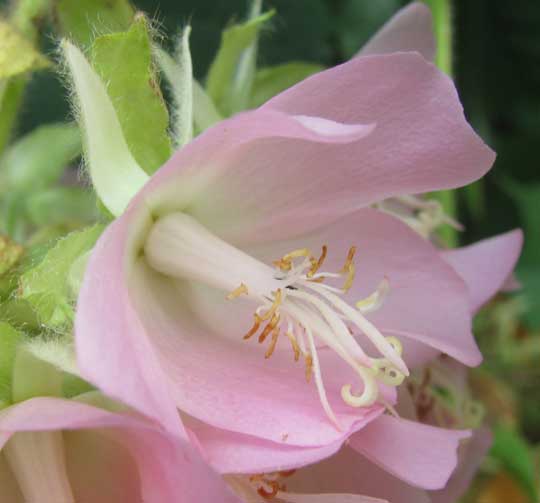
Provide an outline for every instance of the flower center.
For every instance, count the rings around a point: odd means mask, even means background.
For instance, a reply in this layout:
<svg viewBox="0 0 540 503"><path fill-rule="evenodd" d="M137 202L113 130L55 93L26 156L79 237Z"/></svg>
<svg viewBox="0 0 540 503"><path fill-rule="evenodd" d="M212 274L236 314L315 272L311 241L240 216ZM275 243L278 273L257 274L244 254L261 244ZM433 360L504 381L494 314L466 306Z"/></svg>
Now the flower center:
<svg viewBox="0 0 540 503"><path fill-rule="evenodd" d="M269 340L264 356L269 359L274 353L280 336L288 339L295 361L299 361L301 356L305 364L307 381L313 375L322 405L329 418L340 427L327 398L318 357L317 342L335 351L358 375L362 388L360 393L353 392L351 384L342 385L341 394L343 401L352 407L368 407L379 401L384 402L379 392L379 383L397 387L409 372L401 357L402 345L396 337L384 337L364 315L379 308L389 290L389 282L385 277L375 291L352 307L342 298L353 285L355 274L354 259L356 248L351 246L342 268L337 272L322 272L328 249L325 244L319 257L315 257L309 249L297 249L276 260L271 267L215 236L194 219L184 213L174 213L160 219L153 225L145 245L145 257L154 269L169 276L203 282L222 291L229 301L244 295L250 298L257 304L252 327L243 336L244 340L252 339L256 334L260 345ZM379 358L368 356L354 335L365 335L380 354ZM325 283L342 279L344 286L336 287Z"/></svg>

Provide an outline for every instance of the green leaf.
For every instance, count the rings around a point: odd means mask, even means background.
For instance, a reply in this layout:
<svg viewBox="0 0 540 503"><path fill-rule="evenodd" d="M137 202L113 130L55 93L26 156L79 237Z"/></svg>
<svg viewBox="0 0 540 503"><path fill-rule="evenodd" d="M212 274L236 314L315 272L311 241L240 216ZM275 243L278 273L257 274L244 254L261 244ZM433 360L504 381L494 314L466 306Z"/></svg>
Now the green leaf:
<svg viewBox="0 0 540 503"><path fill-rule="evenodd" d="M84 143L85 157L92 182L98 196L109 211L115 216L122 213L131 199L148 180L148 176L141 168L130 152L115 110L103 83L79 49L67 41L63 41L62 48L73 81L76 101L75 108L78 112L79 123L84 134ZM137 124L147 125L136 119Z"/></svg>
<svg viewBox="0 0 540 503"><path fill-rule="evenodd" d="M89 47L98 34L111 33L128 29L133 19L134 12L128 0L57 0L55 16L62 34L84 47Z"/></svg>
<svg viewBox="0 0 540 503"><path fill-rule="evenodd" d="M44 244L36 245L26 249L24 254L15 265L4 274L0 276L0 300L3 301L9 297L12 297L15 290L18 286L19 277L25 272L37 266L42 260L52 245L50 242ZM0 302L0 307L3 303Z"/></svg>
<svg viewBox="0 0 540 503"><path fill-rule="evenodd" d="M73 125L58 123L39 127L23 137L11 146L6 152L2 160L0 178L2 186L1 191L10 190L16 190L28 192L34 192L50 185L58 180L68 165L80 154L82 149L80 133L77 127Z"/></svg>
<svg viewBox="0 0 540 503"><path fill-rule="evenodd" d="M23 254L24 250L22 246L14 242L7 237L0 235L0 276L1 276L13 267Z"/></svg>
<svg viewBox="0 0 540 503"><path fill-rule="evenodd" d="M127 144L137 163L148 173L153 173L170 158L172 149L168 134L169 120L168 113L156 77L152 63L152 46L147 18L139 14L129 31L101 36L96 39L92 48L91 59L94 68L103 81L107 83L107 91L115 109Z"/></svg>
<svg viewBox="0 0 540 503"><path fill-rule="evenodd" d="M40 227L62 225L79 225L85 223L90 223L98 218L98 213L95 196L91 191L80 187L64 187L62 186L49 189L30 195L26 201L26 209L28 217L34 225Z"/></svg>
<svg viewBox="0 0 540 503"><path fill-rule="evenodd" d="M0 402L4 402L4 404L9 404L11 400L12 377L14 360L15 360L16 349L22 338L22 334L5 322L0 322Z"/></svg>
<svg viewBox="0 0 540 503"><path fill-rule="evenodd" d="M189 45L189 36L191 31L191 27L187 25L178 41L175 57L172 57L160 48L155 48L154 52L159 65L163 72L170 87L173 100L173 132L175 140L175 148L181 147L190 141L193 136L193 74L192 63Z"/></svg>
<svg viewBox="0 0 540 503"><path fill-rule="evenodd" d="M27 72L44 68L51 65L47 58L39 53L26 38L7 22L0 19L0 79L7 79Z"/></svg>
<svg viewBox="0 0 540 503"><path fill-rule="evenodd" d="M103 230L102 225L96 225L81 231L77 231L58 241L46 254L41 262L35 267L27 271L21 276L18 291L19 297L31 303L37 314L42 324L51 328L62 329L69 325L73 319L73 306L74 300L68 279L72 265L79 257L90 250Z"/></svg>
<svg viewBox="0 0 540 503"><path fill-rule="evenodd" d="M251 108L255 108L263 104L271 98L313 74L325 69L321 65L303 62L290 62L272 67L263 68L257 71L252 88L249 106Z"/></svg>
<svg viewBox="0 0 540 503"><path fill-rule="evenodd" d="M242 24L234 25L223 31L220 47L216 56L210 67L207 79L206 86L209 95L222 114L228 116L237 111L238 101L242 96L248 99L251 87L249 72L243 75L238 71L242 69L241 62L247 50L255 44L259 33L264 24L274 15L274 11L269 11ZM249 85L246 85L246 78Z"/></svg>
<svg viewBox="0 0 540 503"><path fill-rule="evenodd" d="M536 486L534 461L528 445L518 432L499 426L494 433L494 443L491 450L491 456L498 460L506 469L518 481L531 497L533 501L537 501L538 493Z"/></svg>

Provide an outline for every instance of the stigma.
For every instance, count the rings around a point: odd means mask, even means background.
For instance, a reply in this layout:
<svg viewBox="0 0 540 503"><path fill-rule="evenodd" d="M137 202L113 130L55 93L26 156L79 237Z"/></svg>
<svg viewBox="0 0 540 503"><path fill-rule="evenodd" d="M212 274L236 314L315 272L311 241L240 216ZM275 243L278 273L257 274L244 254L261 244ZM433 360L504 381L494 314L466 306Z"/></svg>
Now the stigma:
<svg viewBox="0 0 540 503"><path fill-rule="evenodd" d="M254 306L253 319L246 321L246 332L237 335L247 343L254 341L263 346L261 357L268 359L276 353L280 339L284 341L279 349L289 346L293 362L303 362L306 380L315 382L321 404L328 418L340 429L339 423L328 400L323 380L318 352L322 346L332 350L356 373L358 383L344 383L341 389L341 398L349 406L358 408L371 406L377 402L387 406L380 392L380 384L394 387L400 385L409 372L402 358L402 345L396 337L385 337L365 316L380 308L390 290L389 279L382 278L377 288L368 296L350 304L343 298L354 284L356 272L355 265L356 247L352 245L343 260L343 266L335 271L324 271L329 247L323 244L318 254L307 248L295 249L276 259L272 264L265 264L213 234L192 217L183 213L172 213L156 221L149 233L144 249L146 259L151 267L161 273L172 277L202 282L223 292L225 298L232 302L242 297L250 299ZM370 356L358 341L361 334L367 338L378 354Z"/></svg>

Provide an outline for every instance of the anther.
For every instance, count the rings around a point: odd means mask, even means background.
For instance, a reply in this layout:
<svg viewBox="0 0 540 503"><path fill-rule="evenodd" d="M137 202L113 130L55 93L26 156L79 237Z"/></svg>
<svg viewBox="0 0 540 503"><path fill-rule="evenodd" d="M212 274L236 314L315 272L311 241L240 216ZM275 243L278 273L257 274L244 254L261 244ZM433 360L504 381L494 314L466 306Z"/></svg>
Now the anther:
<svg viewBox="0 0 540 503"><path fill-rule="evenodd" d="M312 355L308 354L305 354L305 362L306 366L305 373L306 380L309 384L311 377L313 370L313 359Z"/></svg>
<svg viewBox="0 0 540 503"><path fill-rule="evenodd" d="M260 317L262 321L272 318L281 304L282 302L282 294L281 289L279 289L273 294L275 295L273 304L272 305L269 310Z"/></svg>
<svg viewBox="0 0 540 503"><path fill-rule="evenodd" d="M258 339L259 344L260 343L264 342L264 341L269 334L274 330L278 324L280 320L280 318L279 314L275 313L274 314L271 320L267 324L261 333Z"/></svg>
<svg viewBox="0 0 540 503"><path fill-rule="evenodd" d="M296 339L294 335L289 331L287 331L286 334L291 343L292 348L294 353L294 360L297 362L299 360L300 354L300 348Z"/></svg>
<svg viewBox="0 0 540 503"><path fill-rule="evenodd" d="M356 251L356 246L352 246L349 250L345 263L343 267L340 271L340 273L345 274L346 272L347 276L345 283L343 287L343 291L346 292L350 289L354 281L355 271L354 258Z"/></svg>
<svg viewBox="0 0 540 503"><path fill-rule="evenodd" d="M311 262L312 266L308 272L307 275L308 278L312 278L317 272L323 264L326 258L327 254L327 246L323 244L321 254L318 260L311 258Z"/></svg>
<svg viewBox="0 0 540 503"><path fill-rule="evenodd" d="M262 319L259 315L255 314L254 315L254 323L251 329L243 337L244 341L250 338L258 331L263 320Z"/></svg>
<svg viewBox="0 0 540 503"><path fill-rule="evenodd" d="M298 249L291 252L287 254L280 259L272 263L285 272L291 271L292 267L294 258L306 257L310 257L311 253L309 249L304 248L302 249Z"/></svg>
<svg viewBox="0 0 540 503"><path fill-rule="evenodd" d="M248 294L248 290L247 286L243 283L241 283L236 289L229 293L226 297L227 300L232 300L244 294L246 295Z"/></svg>
<svg viewBox="0 0 540 503"><path fill-rule="evenodd" d="M265 358L267 359L271 357L275 349L278 339L280 332L280 328L281 327L277 326L273 329L271 342L265 354Z"/></svg>

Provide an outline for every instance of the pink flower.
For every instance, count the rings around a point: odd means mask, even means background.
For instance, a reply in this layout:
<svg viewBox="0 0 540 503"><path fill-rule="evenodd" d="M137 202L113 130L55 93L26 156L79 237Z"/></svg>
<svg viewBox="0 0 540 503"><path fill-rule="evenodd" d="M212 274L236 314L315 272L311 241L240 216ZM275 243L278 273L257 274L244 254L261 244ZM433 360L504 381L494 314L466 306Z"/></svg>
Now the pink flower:
<svg viewBox="0 0 540 503"><path fill-rule="evenodd" d="M0 411L0 478L2 503L44 502L65 503L132 503L142 501L150 503L177 502L220 502L240 503L218 475L206 465L192 447L175 439L147 420L124 413L110 412L84 403L54 398L34 398Z"/></svg>
<svg viewBox="0 0 540 503"><path fill-rule="evenodd" d="M172 435L186 435L178 421L177 408L199 435L203 453L217 444L213 464L220 471L274 471L315 461L336 452L347 437L356 432L350 446L406 481L431 489L443 487L456 463L457 441L467 433L418 426L381 414L396 402L395 388L409 372L408 367L443 352L471 366L482 360L471 333L470 289L460 275L461 257L441 257L440 252L397 219L369 207L389 197L456 187L477 179L490 168L494 155L467 125L452 82L417 53L366 55L307 79L256 109L215 125L175 154L137 195L123 215L110 225L93 250L80 295L76 323L78 357L83 376L108 393L160 422ZM400 19L393 22L403 35L395 39L429 56L431 37L410 38ZM368 46L370 53L393 52L388 29ZM493 255L492 260L510 273L503 256Z"/></svg>

